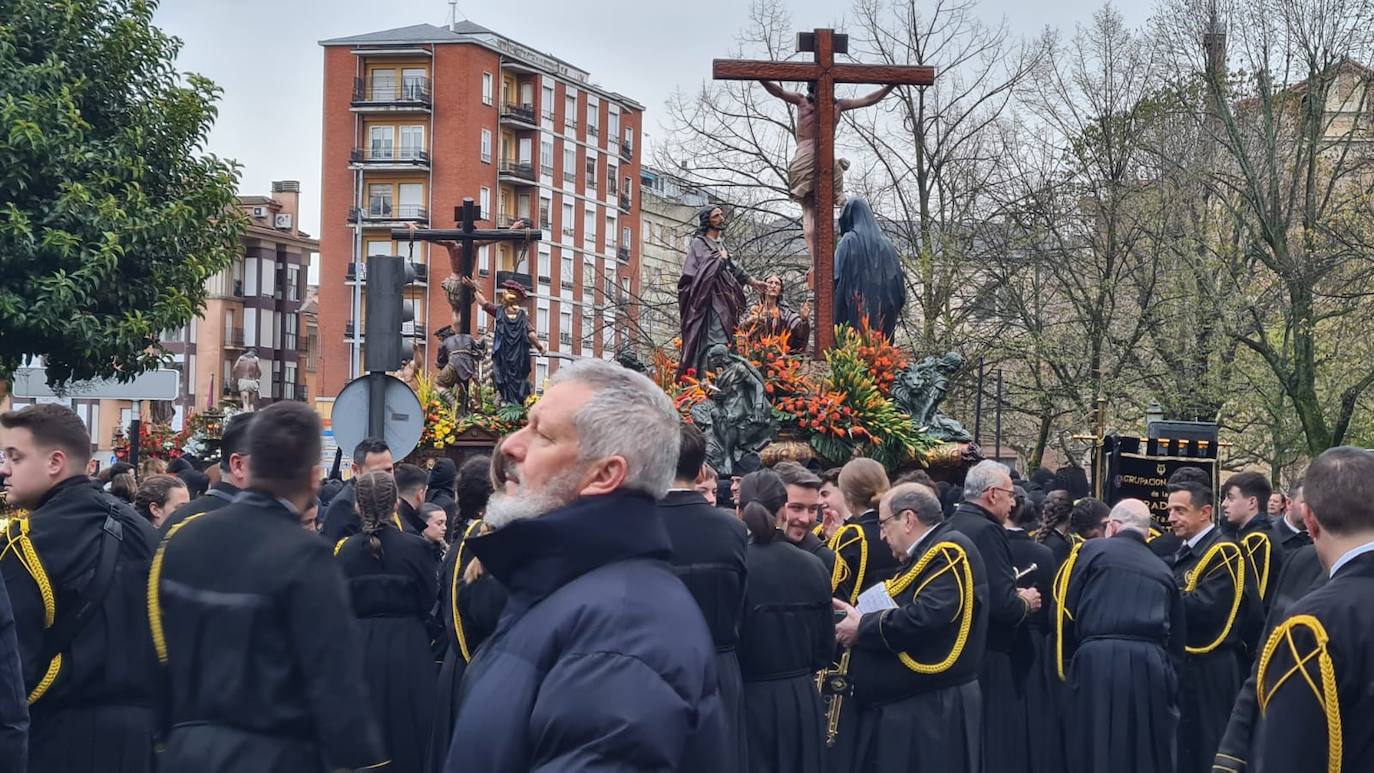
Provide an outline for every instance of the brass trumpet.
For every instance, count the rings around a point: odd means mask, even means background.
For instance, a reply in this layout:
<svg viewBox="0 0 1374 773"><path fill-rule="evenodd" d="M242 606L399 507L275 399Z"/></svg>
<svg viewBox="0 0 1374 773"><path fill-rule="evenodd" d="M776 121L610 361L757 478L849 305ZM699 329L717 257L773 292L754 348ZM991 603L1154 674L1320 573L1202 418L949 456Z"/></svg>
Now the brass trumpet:
<svg viewBox="0 0 1374 773"><path fill-rule="evenodd" d="M820 690L827 702L825 744L829 747L833 747L837 740L841 712L845 696L853 691L848 675L851 651L847 649L843 652L837 667L821 672L818 678Z"/></svg>

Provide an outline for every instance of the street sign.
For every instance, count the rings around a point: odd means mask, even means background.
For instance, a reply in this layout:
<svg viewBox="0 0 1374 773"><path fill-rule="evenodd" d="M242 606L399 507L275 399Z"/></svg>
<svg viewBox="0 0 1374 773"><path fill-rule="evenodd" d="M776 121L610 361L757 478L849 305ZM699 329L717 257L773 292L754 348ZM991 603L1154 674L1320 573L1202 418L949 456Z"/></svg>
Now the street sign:
<svg viewBox="0 0 1374 773"><path fill-rule="evenodd" d="M390 448L393 458L399 460L410 454L418 444L424 426L424 415L420 402L409 386L394 377L383 376L383 438ZM355 446L369 435L369 409L372 387L369 379L377 379L380 374L366 374L348 383L336 398L332 412L332 428L336 445L344 450L345 455L351 454Z"/></svg>
<svg viewBox="0 0 1374 773"><path fill-rule="evenodd" d="M20 368L15 371L11 391L13 396L26 399L48 398L79 399L148 400L176 400L180 395L179 384L180 370L162 369L142 373L127 383L121 383L115 380L100 380L72 382L65 386L60 394L48 386L45 369L41 368Z"/></svg>

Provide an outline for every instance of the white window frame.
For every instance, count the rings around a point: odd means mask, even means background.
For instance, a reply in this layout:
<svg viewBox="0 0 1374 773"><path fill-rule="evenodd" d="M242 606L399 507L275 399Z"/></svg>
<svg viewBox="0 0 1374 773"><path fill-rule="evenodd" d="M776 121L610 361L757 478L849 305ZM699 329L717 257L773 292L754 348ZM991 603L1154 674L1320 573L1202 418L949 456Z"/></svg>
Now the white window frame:
<svg viewBox="0 0 1374 773"><path fill-rule="evenodd" d="M491 131L486 128L482 128L480 138L480 154L482 163L491 164L492 160L493 136Z"/></svg>
<svg viewBox="0 0 1374 773"><path fill-rule="evenodd" d="M493 103L494 82L492 73L488 72L482 72L482 101L484 105L491 106Z"/></svg>

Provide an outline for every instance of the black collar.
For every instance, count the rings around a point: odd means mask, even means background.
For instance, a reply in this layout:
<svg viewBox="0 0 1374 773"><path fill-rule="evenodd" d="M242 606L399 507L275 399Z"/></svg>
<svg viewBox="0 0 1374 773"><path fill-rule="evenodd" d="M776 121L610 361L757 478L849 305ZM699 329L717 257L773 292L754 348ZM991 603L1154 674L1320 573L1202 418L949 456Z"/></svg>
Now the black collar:
<svg viewBox="0 0 1374 773"><path fill-rule="evenodd" d="M90 488L93 480L84 474L76 474L57 483L42 496L33 511L41 508L55 497L65 492L79 488Z"/></svg>
<svg viewBox="0 0 1374 773"><path fill-rule="evenodd" d="M992 513L976 503L965 501L958 504L956 508L956 514L960 512L983 518L989 521L1000 528L1001 524Z"/></svg>
<svg viewBox="0 0 1374 773"><path fill-rule="evenodd" d="M1242 527L1238 531L1239 534L1244 535L1253 532L1263 530L1267 531L1272 529L1273 524L1268 514L1263 511L1254 516Z"/></svg>
<svg viewBox="0 0 1374 773"><path fill-rule="evenodd" d="M696 505L709 505L709 503L702 494L694 490L673 490L666 493L665 495L659 502L660 506L671 507L676 507Z"/></svg>
<svg viewBox="0 0 1374 773"><path fill-rule="evenodd" d="M300 515L291 503L268 492L250 488L242 491L235 499L235 504L247 504L257 509L289 520L293 523L299 523Z"/></svg>
<svg viewBox="0 0 1374 773"><path fill-rule="evenodd" d="M876 524L880 518L877 509L870 509L856 516L851 516L847 522L857 524Z"/></svg>
<svg viewBox="0 0 1374 773"><path fill-rule="evenodd" d="M398 512L401 518L403 524L407 524L414 530L416 534L422 534L427 526L425 519L420 516L419 512L406 501L403 498L398 501Z"/></svg>
<svg viewBox="0 0 1374 773"><path fill-rule="evenodd" d="M1147 541L1144 535L1142 535L1133 529L1123 529L1114 535L1113 539L1130 539L1144 545Z"/></svg>
<svg viewBox="0 0 1374 773"><path fill-rule="evenodd" d="M519 597L527 604L532 604L572 580L603 565L635 558L668 559L671 555L671 543L653 498L637 492L616 492L602 496L582 498L537 518L516 521L490 533L468 539L466 544L489 572L508 589L513 599Z"/></svg>

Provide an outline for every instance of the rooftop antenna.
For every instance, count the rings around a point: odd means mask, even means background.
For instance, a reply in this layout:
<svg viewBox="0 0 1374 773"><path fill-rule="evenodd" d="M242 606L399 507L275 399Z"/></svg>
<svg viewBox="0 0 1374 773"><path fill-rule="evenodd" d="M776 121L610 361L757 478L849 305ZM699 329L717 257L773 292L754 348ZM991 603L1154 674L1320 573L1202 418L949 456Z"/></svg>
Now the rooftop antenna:
<svg viewBox="0 0 1374 773"><path fill-rule="evenodd" d="M458 15L457 0L449 0L450 12L448 25L451 31L455 31L458 20Z"/></svg>

